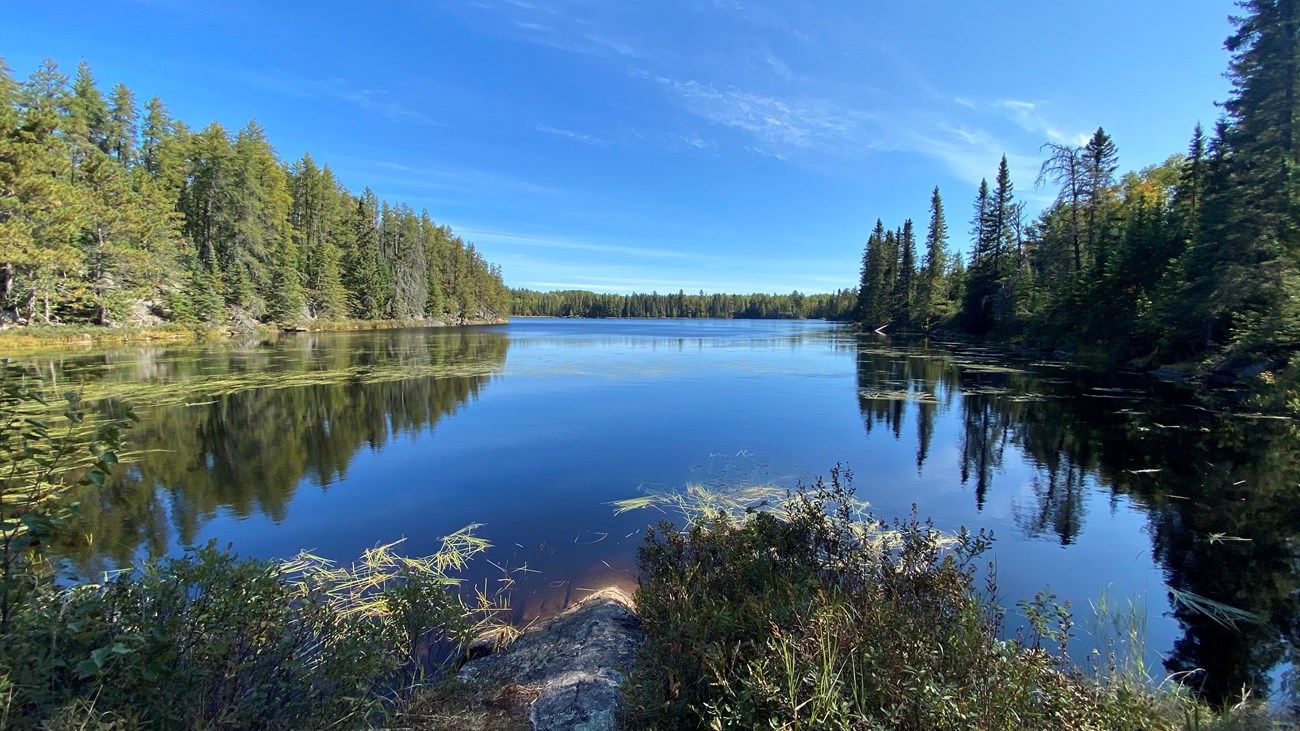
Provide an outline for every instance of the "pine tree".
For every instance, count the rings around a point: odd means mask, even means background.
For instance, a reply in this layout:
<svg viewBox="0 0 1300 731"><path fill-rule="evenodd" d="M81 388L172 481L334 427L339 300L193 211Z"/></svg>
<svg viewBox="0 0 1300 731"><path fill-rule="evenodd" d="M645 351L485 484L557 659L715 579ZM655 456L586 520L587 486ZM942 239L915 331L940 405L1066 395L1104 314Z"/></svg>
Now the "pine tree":
<svg viewBox="0 0 1300 731"><path fill-rule="evenodd" d="M987 231L982 235L992 252L992 270L996 279L1000 281L1006 274L1006 254L1014 237L1014 217L1016 212L1013 195L1013 185L1005 153L1000 162L994 190L988 204Z"/></svg>
<svg viewBox="0 0 1300 731"><path fill-rule="evenodd" d="M75 164L85 157L90 147L95 147L107 153L108 141L107 133L108 117L108 108L86 61L81 60L72 88L73 95L69 103L70 118L67 130L72 141L72 150Z"/></svg>
<svg viewBox="0 0 1300 731"><path fill-rule="evenodd" d="M108 107L105 134L105 151L110 154L123 166L133 165L138 131L137 125L138 115L133 94L125 84L119 83L113 88Z"/></svg>
<svg viewBox="0 0 1300 731"><path fill-rule="evenodd" d="M68 141L60 132L66 81L48 61L21 90L11 91L25 109L6 104L0 111L0 192L0 268L0 306L31 322L51 322L60 295L75 299L78 287L62 286L82 268L82 253L76 241L81 231L81 189L73 184L71 158ZM11 81L3 85L13 90Z"/></svg>
<svg viewBox="0 0 1300 731"><path fill-rule="evenodd" d="M378 238L378 201L368 187L357 200L349 218L350 237L343 253L343 282L348 292L350 310L355 317L366 319L377 319L384 316L387 306L387 290Z"/></svg>
<svg viewBox="0 0 1300 731"><path fill-rule="evenodd" d="M982 179L976 197L971 225L971 232L973 239L971 263L965 277L965 294L962 306L961 319L962 327L969 332L982 335L987 333L993 325L992 312L994 299L997 294L997 280L995 266L995 252L998 245L998 232L994 210L995 203L986 179Z"/></svg>
<svg viewBox="0 0 1300 731"><path fill-rule="evenodd" d="M871 293L871 282L873 274L872 267L872 250L874 246L875 233L868 236L867 242L864 246L860 267L859 283L853 317L855 321L865 324L868 320L869 304ZM883 223L878 219L877 227L883 230Z"/></svg>
<svg viewBox="0 0 1300 731"><path fill-rule="evenodd" d="M947 226L940 191L936 185L932 193L930 208L930 219L926 242L926 249L918 281L918 293L917 324L924 330L929 330L939 321L950 314L945 277L948 265L947 238Z"/></svg>
<svg viewBox="0 0 1300 731"><path fill-rule="evenodd" d="M1115 175L1118 168L1118 151L1112 140L1100 126L1083 149L1083 185L1081 191L1081 200L1084 207L1087 249L1092 259L1096 277L1103 274L1109 254L1108 225L1114 198Z"/></svg>
<svg viewBox="0 0 1300 731"><path fill-rule="evenodd" d="M1228 75L1233 87L1231 96L1223 105L1229 118L1223 139L1228 149L1227 165L1234 204L1227 210L1222 231L1223 265L1215 296L1228 311L1237 350L1258 350L1273 344L1300 345L1300 172L1300 36L1300 3L1295 0L1245 0L1239 4L1247 14L1235 20L1238 28L1225 45L1232 55Z"/></svg>
<svg viewBox="0 0 1300 731"><path fill-rule="evenodd" d="M897 237L899 252L899 261L898 272L894 282L893 311L894 315L893 319L904 327L911 327L914 316L913 310L916 296L916 249L912 220L907 219Z"/></svg>
<svg viewBox="0 0 1300 731"><path fill-rule="evenodd" d="M51 120L70 114L70 106L72 95L67 76L59 70L57 63L50 59L45 59L37 69L20 88L17 94L17 104L22 112L28 115L45 113Z"/></svg>

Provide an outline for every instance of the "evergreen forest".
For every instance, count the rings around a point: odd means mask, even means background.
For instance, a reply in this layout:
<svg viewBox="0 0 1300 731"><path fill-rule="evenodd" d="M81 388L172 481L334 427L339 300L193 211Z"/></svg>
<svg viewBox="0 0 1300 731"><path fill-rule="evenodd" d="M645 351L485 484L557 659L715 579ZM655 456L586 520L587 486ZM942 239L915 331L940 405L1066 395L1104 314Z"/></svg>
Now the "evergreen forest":
<svg viewBox="0 0 1300 731"><path fill-rule="evenodd" d="M223 324L335 322L347 319L464 322L504 318L509 302L499 269L426 212L378 199L371 190L350 194L328 166L305 154L291 164L278 156L265 131L254 121L234 133L214 122L198 130L173 117L157 96L140 105L134 92L120 82L105 94L83 60L72 80L48 59L21 84L0 60L0 317L22 323L153 324L163 322Z"/></svg>
<svg viewBox="0 0 1300 731"><path fill-rule="evenodd" d="M1231 92L1212 131L1195 126L1186 152L1135 172L1119 173L1119 144L1101 127L1082 145L1048 143L1032 183L1055 194L1054 201L1034 217L1018 197L1005 155L992 178L980 183L969 216L969 260L951 251L948 215L938 187L931 193L929 223L923 236L910 220L891 228L878 219L864 249L854 319L865 329L887 332L947 330L1038 347L1092 354L1144 368L1198 367L1259 381L1263 386L1300 382L1300 243L1300 2L1246 0L1229 39Z"/></svg>
<svg viewBox="0 0 1300 731"><path fill-rule="evenodd" d="M524 289L511 290L511 314L523 316L598 318L706 318L729 319L813 319L846 320L853 314L857 293L849 288L830 294L803 294L797 291L787 294L707 294L701 291L697 294L688 294L680 290L675 294L635 293L624 295L599 293L583 290L569 290L542 292Z"/></svg>

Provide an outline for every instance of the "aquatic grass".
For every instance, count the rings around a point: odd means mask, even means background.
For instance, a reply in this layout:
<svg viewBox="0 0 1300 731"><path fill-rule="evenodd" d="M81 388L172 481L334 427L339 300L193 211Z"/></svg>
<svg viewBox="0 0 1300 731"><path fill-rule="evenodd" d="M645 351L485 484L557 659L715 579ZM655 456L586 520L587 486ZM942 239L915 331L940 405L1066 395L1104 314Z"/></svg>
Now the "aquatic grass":
<svg viewBox="0 0 1300 731"><path fill-rule="evenodd" d="M634 510L653 508L662 511L670 509L689 520L701 518L718 513L740 516L751 510L773 509L781 505L787 497L789 490L775 485L760 485L742 486L731 489L714 489L698 483L690 483L682 491L670 490L651 492L642 496L611 502L615 509L614 514L619 515Z"/></svg>
<svg viewBox="0 0 1300 731"><path fill-rule="evenodd" d="M447 363L405 363L386 365L361 365L344 368L290 372L279 370L250 371L234 374L224 371L218 374L170 382L142 381L116 382L100 380L85 380L75 387L82 400L88 404L108 404L120 401L132 403L137 409L198 406L211 403L219 398L253 390L279 390L350 384L365 385L426 378L467 378L489 376L500 371L500 364L487 359ZM43 410L32 408L30 413L37 414Z"/></svg>
<svg viewBox="0 0 1300 731"><path fill-rule="evenodd" d="M1265 620L1257 614L1213 600L1186 590L1182 590L1166 585L1172 603L1205 616L1223 627L1228 628L1236 627L1238 623L1249 623L1266 624Z"/></svg>
<svg viewBox="0 0 1300 731"><path fill-rule="evenodd" d="M866 400L893 401L904 401L931 404L938 404L935 394L924 391L903 389L893 390L874 388L868 388L859 390L859 397Z"/></svg>
<svg viewBox="0 0 1300 731"><path fill-rule="evenodd" d="M632 729L902 729L910 731L984 729L1219 731L1275 728L1264 705L1250 698L1222 712L1205 707L1175 676L1151 684L1145 662L1145 614L1141 604L1116 602L1104 593L1093 606L1095 632L1100 642L1090 674L1073 664L1069 652L1074 623L1069 610L1044 593L1024 605L1029 624L1008 638L1002 627L1004 612L987 598L998 594L991 564L980 592L981 557L992 539L985 533L946 534L915 518L892 523L890 541L870 540L880 533L853 527L881 523L856 513L847 475L834 470L829 481L797 488L779 510L748 511L739 519L720 511L681 528L665 521L648 534L638 558L644 576L636 598L646 635L641 657L630 676L626 727Z"/></svg>
<svg viewBox="0 0 1300 731"><path fill-rule="evenodd" d="M482 524L472 524L441 538L440 548L431 555L419 557L406 556L396 549L405 542L405 538L367 549L357 561L343 566L305 551L279 564L279 571L291 584L301 587L313 587L323 592L342 617L391 618L403 612L423 611L435 614L435 619L422 624L442 627L446 639L462 645L482 635L492 635L502 644L509 642L517 633L504 618L510 612L509 593L514 581L508 581L495 591L474 587L471 604L466 604L459 592L465 580L450 573L464 571L471 560L491 548L491 543L474 533ZM410 607L394 602L394 594L413 583L425 588L419 600L426 606ZM408 640L414 646L427 638L412 635Z"/></svg>

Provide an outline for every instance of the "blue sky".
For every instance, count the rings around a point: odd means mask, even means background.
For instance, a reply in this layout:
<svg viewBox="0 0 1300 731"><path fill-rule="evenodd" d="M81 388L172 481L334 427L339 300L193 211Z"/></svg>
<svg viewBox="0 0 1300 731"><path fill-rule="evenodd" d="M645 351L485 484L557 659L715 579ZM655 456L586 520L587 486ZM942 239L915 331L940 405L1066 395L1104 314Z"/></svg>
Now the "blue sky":
<svg viewBox="0 0 1300 731"><path fill-rule="evenodd" d="M143 100L156 94L193 127L216 120L234 130L255 117L286 160L310 151L355 192L368 185L385 199L427 209L502 266L507 285L542 289L582 288L600 291L814 292L854 286L864 241L877 216L894 227L910 216L923 232L932 186L941 186L955 248L966 249L970 205L980 178L994 176L1000 155L1007 154L1018 193L1040 207L1054 192L1033 189L1043 142L1075 142L1101 124L1116 139L1123 169L1138 169L1184 149L1196 121L1211 125L1227 92L1225 39L1233 6L1225 0L1092 0L1088 2L913 0L766 0L515 0L300 2L108 1L10 4L0 12L0 52L21 80L48 56L70 73L84 57L105 89L122 80Z"/></svg>

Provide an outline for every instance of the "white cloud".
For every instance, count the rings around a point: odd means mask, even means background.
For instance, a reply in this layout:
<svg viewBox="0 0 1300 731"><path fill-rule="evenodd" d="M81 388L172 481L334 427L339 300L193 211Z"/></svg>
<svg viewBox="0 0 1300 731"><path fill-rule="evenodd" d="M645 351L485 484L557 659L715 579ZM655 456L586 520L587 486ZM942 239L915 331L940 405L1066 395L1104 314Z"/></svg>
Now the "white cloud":
<svg viewBox="0 0 1300 731"><path fill-rule="evenodd" d="M392 99L386 90L358 87L338 77L321 80L297 78L281 72L270 74L259 71L243 72L243 77L250 85L270 91L303 98L324 100L331 99L340 100L357 107L380 115L394 122L436 126L447 126L424 112Z"/></svg>
<svg viewBox="0 0 1300 731"><path fill-rule="evenodd" d="M535 129L546 134L591 146L606 147L610 146L610 142L601 138L583 133L565 129L556 128L543 124L537 124Z"/></svg>
<svg viewBox="0 0 1300 731"><path fill-rule="evenodd" d="M868 115L856 110L838 106L829 100L794 96L781 96L729 87L718 87L693 80L680 81L657 75L656 80L667 89L691 112L713 123L739 130L754 138L750 146L755 151L783 159L793 149L846 152L862 142L861 125Z"/></svg>
<svg viewBox="0 0 1300 731"><path fill-rule="evenodd" d="M1078 145L1086 144L1089 137L1088 133L1064 131L1057 125L1047 120L1041 109L1041 103L1012 99L1004 99L993 103L993 107L1022 129L1028 132L1045 135L1049 141L1059 144Z"/></svg>
<svg viewBox="0 0 1300 731"><path fill-rule="evenodd" d="M345 154L331 154L329 159L352 164L371 169L365 175L366 182L386 182L402 188L423 188L468 194L487 199L499 199L502 193L507 191L516 196L523 195L554 198L568 196L567 191L510 174L483 169L455 166L419 166L379 159L362 158ZM397 173L386 177L373 174L375 170ZM411 197L399 195L394 197L405 199Z"/></svg>
<svg viewBox="0 0 1300 731"><path fill-rule="evenodd" d="M513 246L607 253L648 258L691 260L703 260L717 258L690 252L685 252L661 248L638 247L610 244L584 242L546 236L502 231L466 228L457 230L465 239L505 246Z"/></svg>

